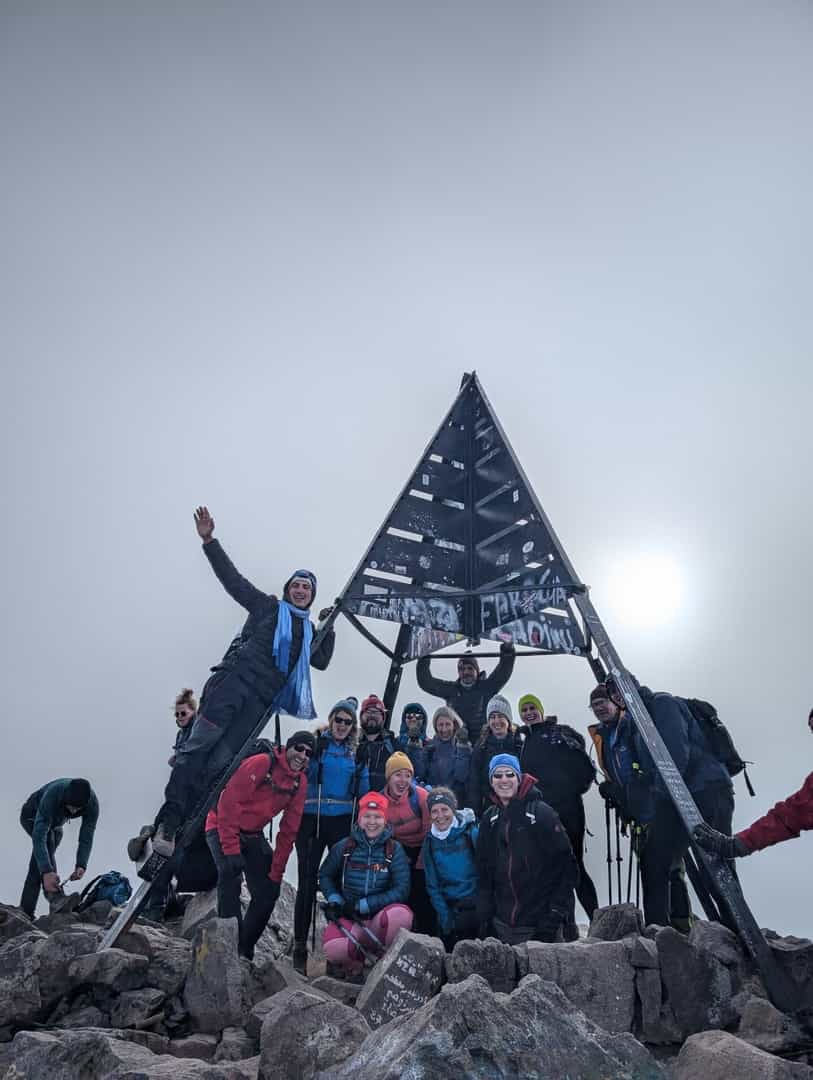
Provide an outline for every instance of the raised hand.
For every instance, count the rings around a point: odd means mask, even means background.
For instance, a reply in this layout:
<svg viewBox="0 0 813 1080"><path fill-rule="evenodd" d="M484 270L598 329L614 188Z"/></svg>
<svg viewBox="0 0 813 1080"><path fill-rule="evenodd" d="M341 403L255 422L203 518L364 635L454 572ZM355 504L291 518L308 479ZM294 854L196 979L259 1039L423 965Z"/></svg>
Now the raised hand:
<svg viewBox="0 0 813 1080"><path fill-rule="evenodd" d="M194 515L195 523L197 532L204 544L212 541L215 524L214 520L206 506L201 506L195 509Z"/></svg>

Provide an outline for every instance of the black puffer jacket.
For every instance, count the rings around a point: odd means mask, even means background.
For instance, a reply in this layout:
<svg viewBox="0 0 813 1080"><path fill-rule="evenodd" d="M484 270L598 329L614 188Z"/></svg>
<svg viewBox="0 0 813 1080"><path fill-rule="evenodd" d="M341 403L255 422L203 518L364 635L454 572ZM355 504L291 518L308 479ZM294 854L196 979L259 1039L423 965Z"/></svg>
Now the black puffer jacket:
<svg viewBox="0 0 813 1080"><path fill-rule="evenodd" d="M490 800L490 788L488 776L489 765L492 757L498 754L507 753L519 757L522 747L522 741L518 732L510 730L504 738L499 739L489 731L485 741L473 749L468 784L466 803L478 817Z"/></svg>
<svg viewBox="0 0 813 1080"><path fill-rule="evenodd" d="M221 662L212 671L232 670L263 699L271 701L285 684L291 671L295 668L302 649L304 620L292 617L292 640L290 648L288 670L282 673L273 660L273 646L280 601L257 588L239 573L217 539L203 545L203 550L220 582L232 598L249 612L240 634L231 643ZM313 667L323 671L327 667L332 656L335 643L335 632L330 628L317 650L312 651L310 662Z"/></svg>
<svg viewBox="0 0 813 1080"><path fill-rule="evenodd" d="M585 740L578 732L566 725L558 723L554 715L539 723L521 728L520 732L524 737L520 759L523 774L529 773L535 777L544 799L559 815L567 829L584 822L582 796L591 786L595 777L595 770L585 750Z"/></svg>
<svg viewBox="0 0 813 1080"><path fill-rule="evenodd" d="M447 705L456 711L466 726L470 743L474 745L487 718L485 713L489 700L505 686L512 674L515 660L514 648L501 647L501 658L490 676L481 671L477 680L471 687L464 687L459 680L442 680L431 675L429 657L422 657L416 663L416 677L418 684L425 692L443 699Z"/></svg>
<svg viewBox="0 0 813 1080"><path fill-rule="evenodd" d="M496 918L511 927L534 927L536 940L552 941L572 906L572 894L579 877L578 867L565 831L556 813L544 802L532 776L524 774L517 794L505 808L496 802L485 811L480 823L476 854L479 884L478 913L482 924Z"/></svg>

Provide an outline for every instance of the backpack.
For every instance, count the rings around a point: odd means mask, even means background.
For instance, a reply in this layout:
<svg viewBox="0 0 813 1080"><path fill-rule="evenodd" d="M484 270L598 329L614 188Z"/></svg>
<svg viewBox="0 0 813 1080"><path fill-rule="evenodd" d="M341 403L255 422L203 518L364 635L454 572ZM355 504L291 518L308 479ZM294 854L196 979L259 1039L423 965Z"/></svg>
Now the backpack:
<svg viewBox="0 0 813 1080"><path fill-rule="evenodd" d="M93 879L81 892L77 912L83 911L96 902L108 899L114 906L121 906L127 903L132 894L132 889L128 878L117 871L110 871Z"/></svg>
<svg viewBox="0 0 813 1080"><path fill-rule="evenodd" d="M731 778L743 772L749 795L754 796L755 792L748 777L745 760L739 755L730 733L718 716L716 708L710 703L701 699L681 699L699 725L711 754L723 765Z"/></svg>

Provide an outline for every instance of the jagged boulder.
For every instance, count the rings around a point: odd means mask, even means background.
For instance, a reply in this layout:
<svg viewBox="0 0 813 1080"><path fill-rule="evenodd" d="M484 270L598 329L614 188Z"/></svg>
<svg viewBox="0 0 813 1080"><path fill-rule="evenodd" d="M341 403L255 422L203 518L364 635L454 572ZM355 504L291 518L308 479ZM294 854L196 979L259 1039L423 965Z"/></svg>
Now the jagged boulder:
<svg viewBox="0 0 813 1080"><path fill-rule="evenodd" d="M210 1064L197 1060L182 1059L166 1054L155 1054L145 1047L127 1039L120 1038L116 1032L74 1031L61 1033L24 1031L17 1034L12 1045L13 1063L9 1074L16 1080L33 1080L46 1077L51 1080L106 1080L113 1077L117 1080L256 1080L256 1061Z"/></svg>
<svg viewBox="0 0 813 1080"><path fill-rule="evenodd" d="M137 990L122 992L116 999L110 1014L110 1020L113 1027L118 1028L125 1028L136 1027L143 1024L151 1018L161 1014L166 995L163 991L153 988L145 988Z"/></svg>
<svg viewBox="0 0 813 1080"><path fill-rule="evenodd" d="M335 1000L297 988L282 991L270 999L270 1006L263 1021L260 1038L260 1080L288 1080L292 1077L310 1077L320 1070L330 1069L342 1062L360 1046L370 1032L369 1026L357 1011Z"/></svg>
<svg viewBox="0 0 813 1080"><path fill-rule="evenodd" d="M484 977L493 991L510 993L517 986L517 955L513 947L494 938L483 940L466 940L458 942L445 960L446 979L450 982L461 982L473 973Z"/></svg>
<svg viewBox="0 0 813 1080"><path fill-rule="evenodd" d="M659 1080L664 1074L647 1050L629 1034L611 1035L593 1023L569 1001L557 987L534 975L526 976L512 995L494 993L480 976L474 975L459 983L445 985L440 993L411 1015L394 1020L373 1032L355 1053L338 1068L319 1074L318 1080L416 1080L458 1080L463 1077L541 1080L612 1078L616 1080Z"/></svg>
<svg viewBox="0 0 813 1080"><path fill-rule="evenodd" d="M809 939L792 936L778 937L773 935L769 939L769 944L779 964L791 978L798 992L798 1008L809 1014L813 1014L813 943Z"/></svg>
<svg viewBox="0 0 813 1080"><path fill-rule="evenodd" d="M803 1064L792 1063L771 1055L724 1031L712 1030L690 1036L683 1045L673 1068L673 1080L756 1080L813 1080L813 1069Z"/></svg>
<svg viewBox="0 0 813 1080"><path fill-rule="evenodd" d="M669 927L659 929L655 938L665 996L682 1037L706 1030L728 1027L737 1020L737 1011L731 1002L740 989L740 979L737 965L723 963L711 949L695 946L691 940Z"/></svg>
<svg viewBox="0 0 813 1080"><path fill-rule="evenodd" d="M310 984L311 988L329 995L347 1005L355 1004L361 989L360 985L325 975L314 978Z"/></svg>
<svg viewBox="0 0 813 1080"><path fill-rule="evenodd" d="M190 969L192 958L192 944L188 941L156 926L140 924L132 928L119 939L118 946L127 952L146 957L149 963L146 984L162 991L168 996L174 995L182 989Z"/></svg>
<svg viewBox="0 0 813 1080"><path fill-rule="evenodd" d="M632 935L641 935L644 930L642 912L632 903L621 903L597 908L592 917L588 933L588 938L607 941L616 941Z"/></svg>
<svg viewBox="0 0 813 1080"><path fill-rule="evenodd" d="M200 1032L178 1038L169 1040L167 1048L168 1053L178 1058L208 1061L212 1059L218 1046L219 1040L217 1036Z"/></svg>
<svg viewBox="0 0 813 1080"><path fill-rule="evenodd" d="M635 974L629 958L629 952L624 941L603 941L560 944L548 944L531 941L527 943L529 973L538 975L560 987L570 1001L590 1019L612 1033L628 1032L632 1030L635 1011Z"/></svg>
<svg viewBox="0 0 813 1080"><path fill-rule="evenodd" d="M232 1027L224 1029L214 1056L215 1062L234 1061L241 1061L255 1056L258 1051L258 1040L251 1037L242 1027Z"/></svg>
<svg viewBox="0 0 813 1080"><path fill-rule="evenodd" d="M810 1037L795 1019L782 1013L766 998L745 993L744 1000L735 1000L734 1005L740 1015L740 1019L737 1034L739 1038L767 1052L774 1054L787 1054L803 1047L809 1047L811 1043Z"/></svg>
<svg viewBox="0 0 813 1080"><path fill-rule="evenodd" d="M72 961L95 950L100 932L93 930L72 929L47 936L40 931L32 930L13 936L0 950L0 1026L23 1026L28 1023L43 1019L52 1006L72 989L74 981L68 973Z"/></svg>
<svg viewBox="0 0 813 1080"><path fill-rule="evenodd" d="M401 929L384 957L376 963L356 1001L356 1007L374 1029L401 1015L414 1011L436 994L441 984L444 970L445 950L439 939Z"/></svg>
<svg viewBox="0 0 813 1080"><path fill-rule="evenodd" d="M145 983L148 966L146 957L131 954L117 948L110 948L103 951L80 956L71 961L68 966L68 979L77 986L88 984L107 988L117 992L141 989Z"/></svg>
<svg viewBox="0 0 813 1080"><path fill-rule="evenodd" d="M247 970L238 957L238 928L236 919L214 919L199 926L194 939L192 964L184 989L184 1000L197 1030L217 1034L226 1027L241 1025L251 1009Z"/></svg>
<svg viewBox="0 0 813 1080"><path fill-rule="evenodd" d="M197 893L192 896L185 907L180 932L182 937L190 941L194 938L199 926L209 920L217 917L217 888L204 892Z"/></svg>
<svg viewBox="0 0 813 1080"><path fill-rule="evenodd" d="M27 933L34 929L33 921L20 909L9 905L0 904L0 945L23 933Z"/></svg>

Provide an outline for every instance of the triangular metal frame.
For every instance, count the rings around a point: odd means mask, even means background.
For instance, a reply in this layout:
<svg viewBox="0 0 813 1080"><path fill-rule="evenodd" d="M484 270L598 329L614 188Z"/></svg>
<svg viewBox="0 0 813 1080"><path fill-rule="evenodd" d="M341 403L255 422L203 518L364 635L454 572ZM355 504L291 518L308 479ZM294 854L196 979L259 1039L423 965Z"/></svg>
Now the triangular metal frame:
<svg viewBox="0 0 813 1080"><path fill-rule="evenodd" d="M456 640L513 640L534 647L518 650L518 656L566 653L586 658L598 680L611 671L623 695L628 709L688 833L703 820L632 680L513 450L477 378L475 373L464 375L458 395L337 601L334 617L340 612L392 661L383 700L392 715L404 663L446 648ZM796 992L758 927L729 864L694 846L694 855L721 913L755 961L772 1000L783 1011L792 1012L798 1005ZM363 616L401 623L395 646L389 649L360 620ZM508 555L490 581L481 580L499 542ZM530 620L542 627L539 643L522 636ZM510 614L507 620L485 618L485 608ZM415 501L425 503L424 520L416 518ZM524 604L524 619L515 617L519 603ZM490 518L493 532L481 532ZM416 564L428 574L415 573Z"/></svg>

